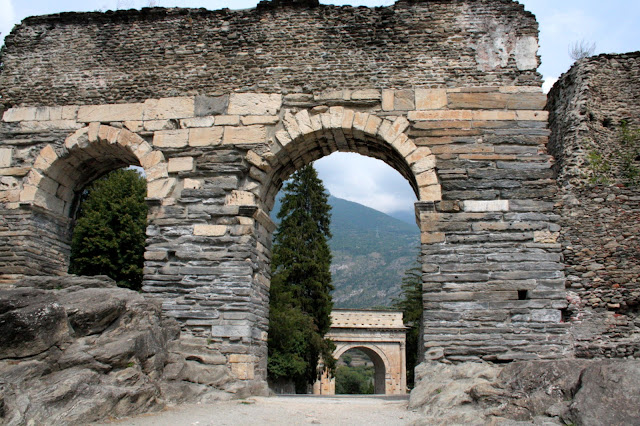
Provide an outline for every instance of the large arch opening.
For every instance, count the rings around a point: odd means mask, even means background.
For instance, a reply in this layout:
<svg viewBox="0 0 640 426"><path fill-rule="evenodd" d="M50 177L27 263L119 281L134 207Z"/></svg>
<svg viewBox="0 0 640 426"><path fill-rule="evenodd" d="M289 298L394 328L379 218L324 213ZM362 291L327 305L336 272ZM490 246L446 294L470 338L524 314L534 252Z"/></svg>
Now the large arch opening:
<svg viewBox="0 0 640 426"><path fill-rule="evenodd" d="M408 183L418 200L435 201L441 198L437 177L434 169L436 160L427 147L416 147L404 133L409 123L403 118L397 118L393 121L370 114L353 111L342 108L331 108L326 112L312 113L303 110L295 115L285 113L284 128L277 131L271 146L272 155L267 155L271 164L262 178L263 184L257 201L259 209L267 214L271 213L276 201L276 195L290 175L297 170L315 161L336 152L354 153L382 161L400 174ZM264 295L264 303L268 306L270 271L271 237L276 225L263 220L258 220L258 251L263 265L255 281L261 289L256 293ZM377 367L376 393L385 393L385 369L378 356L374 363ZM267 358L259 368L266 368ZM417 237L413 244L414 248L419 244ZM265 332L268 328L268 324L265 320Z"/></svg>
<svg viewBox="0 0 640 426"><path fill-rule="evenodd" d="M47 262L42 262L42 271L34 269L33 273L58 274L67 274L71 250L71 240L74 224L85 188L97 179L115 170L133 166L142 168L147 182L147 199L161 198L166 196L175 183L169 178L167 166L163 154L152 149L151 145L134 133L124 129L95 123L77 131L65 139L64 145L56 148L52 145L45 146L40 152L26 178L20 197L21 207L30 209L34 221L38 222L42 236L40 243L47 254Z"/></svg>

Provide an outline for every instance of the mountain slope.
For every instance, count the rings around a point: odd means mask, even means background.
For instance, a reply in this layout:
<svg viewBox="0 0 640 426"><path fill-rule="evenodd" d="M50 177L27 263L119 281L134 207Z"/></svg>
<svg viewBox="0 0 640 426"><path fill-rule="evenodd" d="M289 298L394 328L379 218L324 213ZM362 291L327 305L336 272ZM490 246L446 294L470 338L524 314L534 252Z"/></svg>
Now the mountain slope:
<svg viewBox="0 0 640 426"><path fill-rule="evenodd" d="M333 236L329 243L333 256L331 268L334 287L333 298L335 308L369 308L377 306L390 306L392 298L399 296L401 280L405 270L414 264L419 248L419 231L417 227L373 209L359 204L331 196L328 203L332 206L331 232ZM279 199L274 207L272 216L275 220L276 213L280 208Z"/></svg>

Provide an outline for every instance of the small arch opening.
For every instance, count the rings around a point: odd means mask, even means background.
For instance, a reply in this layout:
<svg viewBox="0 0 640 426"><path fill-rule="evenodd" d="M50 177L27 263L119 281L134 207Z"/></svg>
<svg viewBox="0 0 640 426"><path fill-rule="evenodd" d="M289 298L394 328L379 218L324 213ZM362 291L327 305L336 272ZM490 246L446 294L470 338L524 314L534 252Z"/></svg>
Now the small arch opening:
<svg viewBox="0 0 640 426"><path fill-rule="evenodd" d="M380 356L370 349L363 347L358 347L347 350L339 357L335 377L335 393L347 395L362 394L385 394L385 382L386 372L384 363Z"/></svg>

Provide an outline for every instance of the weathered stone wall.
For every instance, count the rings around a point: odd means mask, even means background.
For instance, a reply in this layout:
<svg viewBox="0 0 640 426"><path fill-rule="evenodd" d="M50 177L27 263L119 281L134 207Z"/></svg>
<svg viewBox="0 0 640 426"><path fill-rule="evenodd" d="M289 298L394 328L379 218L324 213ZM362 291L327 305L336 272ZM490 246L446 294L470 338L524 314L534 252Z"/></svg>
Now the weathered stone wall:
<svg viewBox="0 0 640 426"><path fill-rule="evenodd" d="M549 143L549 151L557 160L556 168L561 186L590 183L599 178L606 178L613 183L622 179L618 158L614 155L625 149L620 140L620 122L625 119L631 127L640 128L640 51L617 55L606 54L584 59L576 63L554 86L549 94L546 109L550 113L549 124L553 131ZM611 170L596 172L588 160L589 153L598 153L606 163L611 164Z"/></svg>
<svg viewBox="0 0 640 426"><path fill-rule="evenodd" d="M602 55L577 62L560 80L550 92L547 107L550 113L550 148L558 160L558 178L561 188L556 213L561 216L561 239L568 277L567 285L570 305L565 319L572 324L572 335L576 356L640 357L640 254L640 188L631 184L620 169L616 154L633 148L620 143L620 122L625 119L633 129L640 127L640 52L619 55ZM605 164L611 164L610 170L602 170L589 163L589 153L600 155ZM593 185L594 181L609 182L609 185Z"/></svg>
<svg viewBox="0 0 640 426"><path fill-rule="evenodd" d="M555 192L546 145L549 132L537 68L535 19L512 1L456 1L403 2L381 9L320 7L231 12L156 10L31 18L15 31L3 52L2 97L8 104L0 128L1 207L19 219L0 227L3 255L2 271L9 280L10 274L65 273L70 226L82 188L101 174L129 164L143 167L148 181L149 220L144 283L145 292L162 300L165 313L181 321L185 333L204 338L227 358L234 378L242 380L265 379L266 373L271 234L275 227L268 215L281 184L295 169L336 151L355 152L385 161L407 179L417 195L416 214L421 231L425 295L424 345L430 359L511 361L517 359L562 357L568 351L567 326L561 323L561 310L567 306L556 213L552 211ZM384 44L395 54L369 68L358 59L360 52L376 56L384 48L374 40L383 34L407 37ZM292 24L310 40L340 28L344 37L360 40L339 45L317 45L291 32ZM40 210L47 213L51 230L64 223L51 241L33 236ZM288 49L258 48L249 36L276 40ZM147 43L170 43L181 48L154 53ZM31 243L28 251L11 242L16 236ZM240 62L262 54L265 62ZM271 60L283 69L272 75ZM201 37L208 43L192 46Z"/></svg>
<svg viewBox="0 0 640 426"><path fill-rule="evenodd" d="M540 77L537 73L537 24L533 15L524 11L523 6L509 0L493 1L431 0L427 2L399 2L392 7L380 8L323 6L314 8L278 8L262 7L242 11L160 8L100 13L69 13L28 18L6 38L2 58L4 69L0 77L2 104L9 106L93 104L143 101L147 99L199 94L213 95L232 91L280 93L315 92L331 89L346 89L520 85L540 86Z"/></svg>

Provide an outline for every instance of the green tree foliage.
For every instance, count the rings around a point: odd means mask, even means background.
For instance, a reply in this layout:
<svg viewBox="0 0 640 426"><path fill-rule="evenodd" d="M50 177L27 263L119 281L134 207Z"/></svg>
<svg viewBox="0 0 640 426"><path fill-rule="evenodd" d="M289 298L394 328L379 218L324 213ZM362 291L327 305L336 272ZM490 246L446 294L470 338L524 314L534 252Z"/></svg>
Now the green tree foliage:
<svg viewBox="0 0 640 426"><path fill-rule="evenodd" d="M142 273L147 221L147 207L144 200L146 193L146 180L134 170L117 170L93 182L84 193L74 230L72 241L70 269L71 273L83 275L107 275L116 280L119 286L140 290L142 283Z"/></svg>
<svg viewBox="0 0 640 426"><path fill-rule="evenodd" d="M323 336L329 331L332 306L331 293L332 288L330 268L331 254L327 241L330 237L330 208L326 191L313 166L309 165L296 172L285 186L281 209L277 216L281 223L274 237L272 264L272 277L270 291L270 318L268 348L269 352L268 373L272 380L288 379L295 381L298 391L303 391L307 384L313 383L318 375L318 362L321 357L332 372L336 365L332 355L335 346Z"/></svg>
<svg viewBox="0 0 640 426"><path fill-rule="evenodd" d="M338 367L337 367L335 376L336 384L336 394L374 394L374 367L362 365L354 366L343 365Z"/></svg>
<svg viewBox="0 0 640 426"><path fill-rule="evenodd" d="M422 276L420 266L414 266L406 271L402 281L402 298L398 299L394 299L394 308L402 310L404 324L408 327L406 337L407 386L411 389L414 384L414 369L418 362L418 358L421 326L423 312L422 289Z"/></svg>

